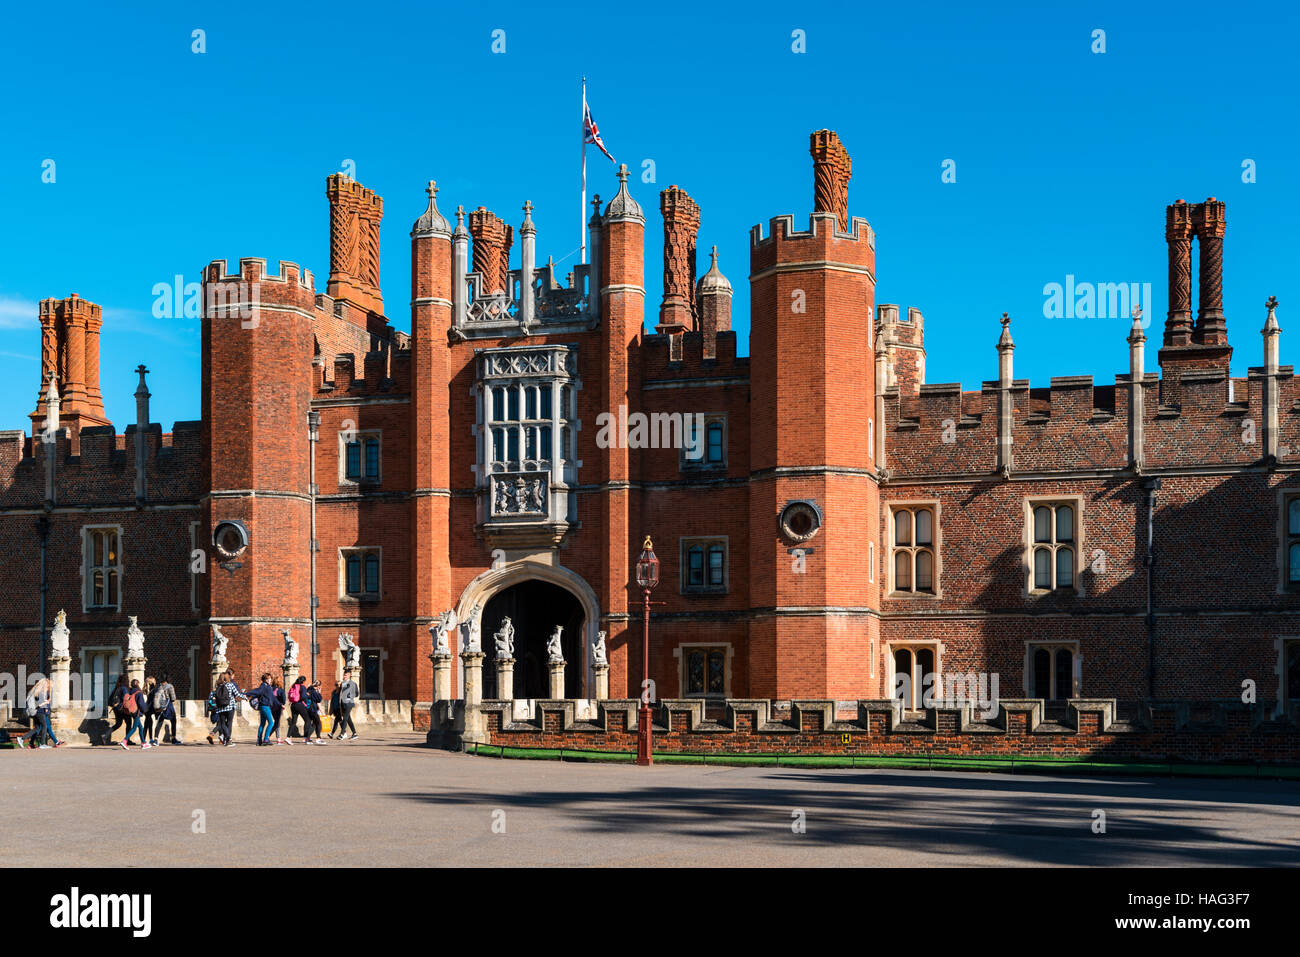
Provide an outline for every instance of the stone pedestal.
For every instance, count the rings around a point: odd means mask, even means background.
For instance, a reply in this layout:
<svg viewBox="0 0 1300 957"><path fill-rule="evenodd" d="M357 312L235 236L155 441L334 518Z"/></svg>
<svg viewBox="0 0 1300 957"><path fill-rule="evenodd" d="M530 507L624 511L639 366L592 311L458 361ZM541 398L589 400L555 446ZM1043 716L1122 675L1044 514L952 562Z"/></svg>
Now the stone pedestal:
<svg viewBox="0 0 1300 957"><path fill-rule="evenodd" d="M147 658L143 657L125 658L124 665L129 687L133 681L138 681L140 689L144 689L147 662Z"/></svg>
<svg viewBox="0 0 1300 957"><path fill-rule="evenodd" d="M461 654L463 673L464 701L467 708L481 703L483 693L482 670L484 654L480 652L466 652Z"/></svg>
<svg viewBox="0 0 1300 957"><path fill-rule="evenodd" d="M452 659L450 655L435 655L430 656L433 664L434 690L433 698L435 702L451 700L451 671Z"/></svg>
<svg viewBox="0 0 1300 957"><path fill-rule="evenodd" d="M219 676L228 669L228 662L224 659L210 661L210 679L209 690L214 690L218 684Z"/></svg>
<svg viewBox="0 0 1300 957"><path fill-rule="evenodd" d="M513 673L515 662L513 658L502 659L498 657L496 661L497 677L497 697L501 700L513 700Z"/></svg>
<svg viewBox="0 0 1300 957"><path fill-rule="evenodd" d="M71 706L70 673L70 656L60 656L49 658L51 709L51 725L55 731L66 730L74 723Z"/></svg>
<svg viewBox="0 0 1300 957"><path fill-rule="evenodd" d="M598 663L594 665L595 687L595 693L594 697L598 700L608 700L609 696L609 667L608 663Z"/></svg>
<svg viewBox="0 0 1300 957"><path fill-rule="evenodd" d="M299 665L296 661L291 663L282 663L281 667L283 678L283 684L286 695L288 690L296 680L299 675Z"/></svg>
<svg viewBox="0 0 1300 957"><path fill-rule="evenodd" d="M548 661L550 699L559 700L565 698L565 661Z"/></svg>

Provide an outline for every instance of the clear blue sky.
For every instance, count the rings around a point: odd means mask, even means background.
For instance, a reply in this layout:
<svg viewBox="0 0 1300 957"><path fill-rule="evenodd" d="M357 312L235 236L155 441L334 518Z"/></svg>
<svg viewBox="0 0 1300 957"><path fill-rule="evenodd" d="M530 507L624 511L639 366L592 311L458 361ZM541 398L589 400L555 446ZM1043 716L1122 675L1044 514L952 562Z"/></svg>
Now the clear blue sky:
<svg viewBox="0 0 1300 957"><path fill-rule="evenodd" d="M104 305L101 375L107 411L121 431L134 419L135 365L150 366L155 422L200 416L198 321L153 318L153 286L178 274L193 282L209 260L255 256L301 262L323 281L329 265L325 177L352 159L358 179L384 196L382 282L392 323L409 330L409 228L423 208L426 179L438 179L442 211L486 205L517 227L526 198L535 204L539 261L577 247L579 75L588 76L590 104L611 152L636 171L653 158L658 182L632 185L647 214L647 320L657 317L661 245L657 190L679 183L702 205L701 272L713 243L736 290L735 324L748 351L748 228L784 212L804 221L812 202L808 132L833 127L853 155L850 213L869 219L878 234L877 300L922 308L927 320L928 382L994 379L999 314L1013 314L1018 378L1092 373L1101 384L1127 369L1124 320L1043 318L1043 285L1073 274L1082 282L1152 282L1155 346L1166 308L1163 206L1177 198L1226 200L1225 304L1237 375L1260 362L1264 298L1279 297L1284 364L1300 353L1300 328L1286 318L1300 302L1300 151L1294 43L1300 23L1292 3L832 4L541 4L317 3L121 4L10 4L0 42L0 377L0 428L27 427L39 380L38 300L75 293ZM613 195L613 167L589 154L592 190ZM206 53L191 53L191 30L206 30ZM943 160L956 160L957 183L941 183ZM1093 29L1106 30L1106 53L1091 53ZM1242 160L1256 161L1257 183L1242 183ZM492 53L492 30L506 30L506 53ZM791 52L793 30L805 30L807 53ZM41 182L43 160L55 160L56 182Z"/></svg>

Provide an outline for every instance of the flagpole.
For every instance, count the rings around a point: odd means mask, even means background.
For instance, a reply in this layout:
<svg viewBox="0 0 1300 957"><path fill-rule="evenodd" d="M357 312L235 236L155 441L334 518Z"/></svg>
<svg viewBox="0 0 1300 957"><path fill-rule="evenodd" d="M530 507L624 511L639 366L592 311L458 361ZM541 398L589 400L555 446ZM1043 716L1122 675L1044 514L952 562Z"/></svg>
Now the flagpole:
<svg viewBox="0 0 1300 957"><path fill-rule="evenodd" d="M580 124L580 136L582 143L582 187L580 209L580 239L581 263L585 265L587 261L586 254L586 163L585 157L586 135L585 126L586 118L585 75L582 79L582 114Z"/></svg>

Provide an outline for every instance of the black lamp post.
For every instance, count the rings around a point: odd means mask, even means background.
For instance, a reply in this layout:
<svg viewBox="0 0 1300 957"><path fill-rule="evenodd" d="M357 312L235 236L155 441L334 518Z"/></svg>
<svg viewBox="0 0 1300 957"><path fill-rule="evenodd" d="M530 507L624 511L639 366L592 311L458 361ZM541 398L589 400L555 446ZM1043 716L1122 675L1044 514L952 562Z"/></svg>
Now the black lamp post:
<svg viewBox="0 0 1300 957"><path fill-rule="evenodd" d="M643 676L641 702L638 714L638 746L636 763L641 766L652 765L652 745L649 668L649 638L650 598L651 592L659 583L659 561L654 553L651 539L648 535L644 541L642 551L636 564L636 582L644 591Z"/></svg>

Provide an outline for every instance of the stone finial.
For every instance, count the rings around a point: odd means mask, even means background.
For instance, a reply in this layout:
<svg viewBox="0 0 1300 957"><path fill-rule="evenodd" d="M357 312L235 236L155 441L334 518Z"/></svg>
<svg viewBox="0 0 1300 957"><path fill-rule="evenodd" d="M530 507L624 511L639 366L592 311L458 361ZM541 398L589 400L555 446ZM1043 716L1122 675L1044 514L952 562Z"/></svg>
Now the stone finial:
<svg viewBox="0 0 1300 957"><path fill-rule="evenodd" d="M468 238L468 232L464 224L465 214L463 205L458 205L456 212L457 222L453 235L454 237L459 238L463 237Z"/></svg>
<svg viewBox="0 0 1300 957"><path fill-rule="evenodd" d="M730 283L720 271L718 265L718 252L715 244L710 251L711 262L709 270L701 278L699 282L699 294L718 293L732 294L733 289Z"/></svg>
<svg viewBox="0 0 1300 957"><path fill-rule="evenodd" d="M531 212L534 208L531 201L526 201L522 207L525 214L525 218L520 228L520 233L535 233L536 229L535 225L531 218Z"/></svg>
<svg viewBox="0 0 1300 957"><path fill-rule="evenodd" d="M139 383L133 397L138 399L143 398L147 399L151 396L146 383L146 375L149 370L142 364L135 369L139 376Z"/></svg>
<svg viewBox="0 0 1300 957"><path fill-rule="evenodd" d="M429 198L426 210L415 223L412 229L412 236L431 236L436 235L445 237L450 235L450 225L437 208L436 197L438 190L435 180L429 180L426 189Z"/></svg>
<svg viewBox="0 0 1300 957"><path fill-rule="evenodd" d="M1263 332L1264 335L1276 335L1281 331L1277 321L1275 313L1278 302L1275 296L1270 296L1265 304L1267 311L1266 323Z"/></svg>
<svg viewBox="0 0 1300 957"><path fill-rule="evenodd" d="M1010 329L1010 324L1011 320L1008 313L1004 312L1001 318L1002 331L999 339L998 346L999 351L1010 350L1014 349L1014 343L1011 336Z"/></svg>
<svg viewBox="0 0 1300 957"><path fill-rule="evenodd" d="M641 206L631 197L627 187L628 171L626 164L620 164L618 174L620 185L618 193L610 202L605 211L605 217L607 221L615 221L628 220L644 223L645 219Z"/></svg>
<svg viewBox="0 0 1300 957"><path fill-rule="evenodd" d="M1132 322L1130 332L1127 341L1131 344L1135 344L1145 342L1146 338L1144 333L1142 319L1142 309L1140 305L1135 305L1132 311Z"/></svg>

